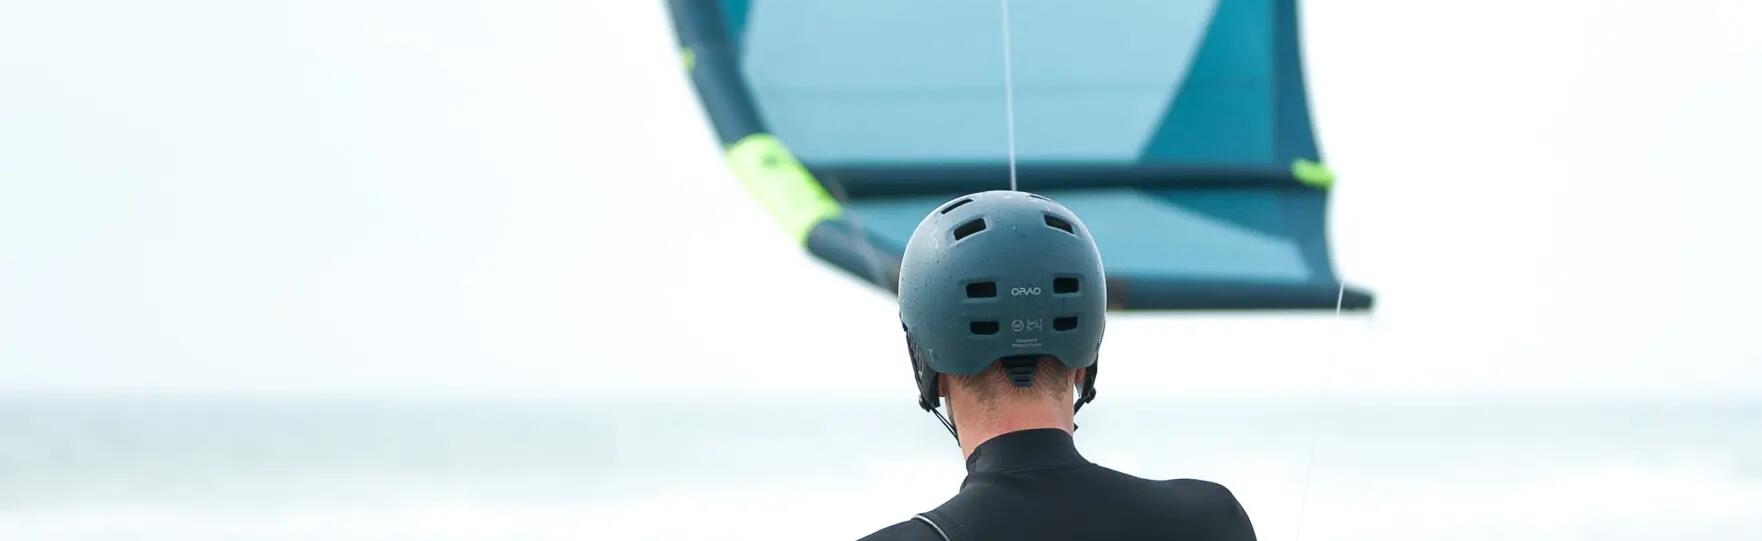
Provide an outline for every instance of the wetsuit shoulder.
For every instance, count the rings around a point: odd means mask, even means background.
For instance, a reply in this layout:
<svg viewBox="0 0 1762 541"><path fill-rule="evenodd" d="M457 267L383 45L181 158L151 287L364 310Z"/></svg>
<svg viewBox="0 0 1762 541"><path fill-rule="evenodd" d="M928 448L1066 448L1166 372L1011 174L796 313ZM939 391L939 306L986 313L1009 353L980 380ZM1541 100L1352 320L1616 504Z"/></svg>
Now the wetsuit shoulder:
<svg viewBox="0 0 1762 541"><path fill-rule="evenodd" d="M1251 522L1241 504L1227 488L1217 483L1192 479L1176 479L1156 482L1158 488L1177 504L1168 507L1180 529L1194 539L1212 539L1253 541L1255 537Z"/></svg>
<svg viewBox="0 0 1762 541"><path fill-rule="evenodd" d="M924 521L912 518L882 529L861 539L860 541L943 541L943 537Z"/></svg>

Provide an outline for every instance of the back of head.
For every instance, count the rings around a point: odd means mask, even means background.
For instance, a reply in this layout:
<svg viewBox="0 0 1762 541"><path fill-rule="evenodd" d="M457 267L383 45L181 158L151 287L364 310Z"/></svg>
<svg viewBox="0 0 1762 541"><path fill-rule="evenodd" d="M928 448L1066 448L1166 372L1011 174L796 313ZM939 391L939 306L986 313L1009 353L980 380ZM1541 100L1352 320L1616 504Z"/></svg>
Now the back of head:
<svg viewBox="0 0 1762 541"><path fill-rule="evenodd" d="M967 375L949 375L949 380L954 383L954 388L945 391L964 393L976 402L990 404L1048 399L1054 399L1069 403L1072 389L1070 382L1074 370L1049 357L1020 357L999 361L977 374ZM1021 378L1031 378L1031 382L1025 385L1017 381Z"/></svg>
<svg viewBox="0 0 1762 541"><path fill-rule="evenodd" d="M1077 400L1078 407L1093 397L1093 375L1105 326L1106 282L1099 253L1085 225L1069 209L1045 197L1022 192L994 191L961 196L938 207L920 223L907 245L900 269L900 317L906 332L920 394L920 406L933 412L940 403L938 376L945 374L978 398L996 402L1011 393L1069 393L1070 371L1083 370L1083 389Z"/></svg>
<svg viewBox="0 0 1762 541"><path fill-rule="evenodd" d="M1072 432L1075 428L1072 394L1078 371L1051 357L1015 357L1000 361L975 375L944 375L945 391L953 424L961 430L957 436L965 454L992 437L1013 431L1037 428L1057 428ZM1031 380L1026 384L1020 383L1021 378Z"/></svg>

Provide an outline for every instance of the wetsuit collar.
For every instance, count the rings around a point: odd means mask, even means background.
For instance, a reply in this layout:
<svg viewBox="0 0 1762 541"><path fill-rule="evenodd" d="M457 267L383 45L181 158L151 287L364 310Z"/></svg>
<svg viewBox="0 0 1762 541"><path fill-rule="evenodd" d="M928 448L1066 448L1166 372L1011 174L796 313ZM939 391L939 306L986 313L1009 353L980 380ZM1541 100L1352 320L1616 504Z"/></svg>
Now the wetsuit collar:
<svg viewBox="0 0 1762 541"><path fill-rule="evenodd" d="M979 445L967 460L968 474L1050 468L1089 464L1077 451L1071 433L1055 428L1022 430L999 435Z"/></svg>

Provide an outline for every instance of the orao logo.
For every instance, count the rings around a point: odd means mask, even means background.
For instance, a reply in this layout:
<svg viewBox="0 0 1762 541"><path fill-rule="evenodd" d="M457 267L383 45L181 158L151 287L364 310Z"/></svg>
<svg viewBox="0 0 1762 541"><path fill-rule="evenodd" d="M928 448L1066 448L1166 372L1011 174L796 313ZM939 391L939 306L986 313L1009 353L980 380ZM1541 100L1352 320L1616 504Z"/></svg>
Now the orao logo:
<svg viewBox="0 0 1762 541"><path fill-rule="evenodd" d="M1016 287L1011 289L1011 296L1037 296L1042 293L1042 289L1036 285L1032 287Z"/></svg>

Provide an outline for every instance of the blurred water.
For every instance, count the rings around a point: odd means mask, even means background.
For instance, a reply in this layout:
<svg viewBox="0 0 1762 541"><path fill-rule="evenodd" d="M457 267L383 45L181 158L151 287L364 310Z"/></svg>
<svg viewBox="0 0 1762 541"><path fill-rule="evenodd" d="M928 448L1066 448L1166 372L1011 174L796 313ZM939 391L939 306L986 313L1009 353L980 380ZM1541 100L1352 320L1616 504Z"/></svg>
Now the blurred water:
<svg viewBox="0 0 1762 541"><path fill-rule="evenodd" d="M0 539L511 539L853 538L937 504L957 488L963 469L948 436L906 398L833 397L549 400L324 397L13 396L0 398ZM1762 400L1548 400L1521 398L1442 400L1185 400L1108 397L1082 415L1079 445L1093 461L1147 477L1198 477L1224 482L1245 503L1263 539L1313 539L1756 539L1762 528Z"/></svg>

